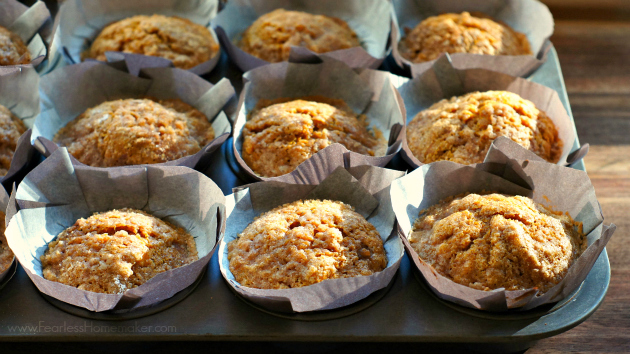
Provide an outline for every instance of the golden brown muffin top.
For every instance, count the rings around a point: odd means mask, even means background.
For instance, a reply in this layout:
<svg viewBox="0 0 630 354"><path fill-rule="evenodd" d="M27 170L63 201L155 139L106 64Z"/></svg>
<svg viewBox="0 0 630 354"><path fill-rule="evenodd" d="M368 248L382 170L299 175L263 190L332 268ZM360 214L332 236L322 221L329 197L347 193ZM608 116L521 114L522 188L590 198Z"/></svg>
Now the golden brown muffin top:
<svg viewBox="0 0 630 354"><path fill-rule="evenodd" d="M83 55L82 59L91 58L106 61L105 51L115 51L161 57L172 61L175 67L183 69L189 69L209 60L219 51L219 45L214 39L210 31L205 27L182 18L159 15L146 16L138 15L115 22L104 28L96 38L89 49Z"/></svg>
<svg viewBox="0 0 630 354"><path fill-rule="evenodd" d="M349 150L371 156L383 156L387 148L387 143L381 132L376 129L369 131L365 116L354 114L344 101L319 97L307 97L296 100L283 99L272 101L259 101L259 108L252 111L249 119L243 129L242 155L246 164L258 175L266 177L275 177L291 172L300 164L319 151L332 144L339 143L343 145Z"/></svg>
<svg viewBox="0 0 630 354"><path fill-rule="evenodd" d="M522 98L518 95L507 91L471 92L465 95L442 100L417 114L407 127L407 140L409 148L417 159L424 164L442 160L447 160L463 164L482 163L493 141L500 136L509 138L549 162L558 163L562 153L563 143L559 138L555 125L545 112L538 110L532 102Z"/></svg>
<svg viewBox="0 0 630 354"><path fill-rule="evenodd" d="M527 37L523 34L515 31L505 24L499 23L487 18L476 17L467 12L461 14L449 13L427 18L421 22L413 30L405 29L406 35L399 43L399 49L402 56L414 63L424 62L436 59L443 53L462 53L496 55L531 55L532 53Z"/></svg>
<svg viewBox="0 0 630 354"><path fill-rule="evenodd" d="M139 210L125 209L96 213L86 219L81 218L72 226L61 232L56 239L50 242L46 251L41 258L44 279L62 283L83 290L101 293L119 294L143 284L157 274L189 264L198 259L196 245L193 237L183 229Z"/></svg>
<svg viewBox="0 0 630 354"><path fill-rule="evenodd" d="M252 25L245 30L239 43L239 47L247 53L269 62L279 62L288 60L291 46L297 46L306 48L316 53L322 53L360 46L359 40L355 32L350 28L346 22L338 18L321 15L315 15L303 12L277 9L259 17Z"/></svg>
<svg viewBox="0 0 630 354"><path fill-rule="evenodd" d="M0 65L10 65L27 64L31 62L31 57L27 47L18 35L8 30L7 28L0 26Z"/></svg>
<svg viewBox="0 0 630 354"><path fill-rule="evenodd" d="M537 288L544 293L560 282L570 267L586 248L587 243L579 225L567 215L551 211L527 197L496 194L481 195L469 194L448 199L420 212L420 217L415 221L409 241L421 259L428 263L440 274L460 284L479 290L489 290L501 288L508 290L519 290Z"/></svg>
<svg viewBox="0 0 630 354"><path fill-rule="evenodd" d="M160 163L174 160L196 153L214 138L214 131L206 116L195 108L178 99L172 99L155 101L150 99L124 99L105 102L86 111L58 131L53 140L60 145L67 147L69 153L82 163L96 167L106 167Z"/></svg>
<svg viewBox="0 0 630 354"><path fill-rule="evenodd" d="M21 120L10 112L6 107L0 104L0 176L4 176L7 174L10 167L13 156L17 147L17 142L21 136L27 129L22 120Z"/></svg>
<svg viewBox="0 0 630 354"><path fill-rule="evenodd" d="M14 255L12 251L9 247L4 233L6 229L5 224L5 213L0 211L0 273L4 272L9 268L13 261Z"/></svg>
<svg viewBox="0 0 630 354"><path fill-rule="evenodd" d="M374 274L386 268L387 258L380 235L373 225L346 204L328 200L301 200L280 206L259 216L234 240L228 244L228 256L231 271L237 281L243 286L266 289L281 289L301 287L314 284L327 279L344 278Z"/></svg>

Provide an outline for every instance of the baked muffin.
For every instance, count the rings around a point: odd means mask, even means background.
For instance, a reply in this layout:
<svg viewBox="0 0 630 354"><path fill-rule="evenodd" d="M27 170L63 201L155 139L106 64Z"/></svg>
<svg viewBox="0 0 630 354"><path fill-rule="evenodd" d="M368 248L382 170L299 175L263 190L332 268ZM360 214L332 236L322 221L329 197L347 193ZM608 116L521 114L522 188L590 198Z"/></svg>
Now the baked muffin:
<svg viewBox="0 0 630 354"><path fill-rule="evenodd" d="M329 279L371 275L386 268L387 259L381 238L376 228L350 206L340 202L325 200L302 200L280 206L259 216L234 240L228 244L229 267L236 280L243 286L265 289L281 289L303 287Z"/></svg>
<svg viewBox="0 0 630 354"><path fill-rule="evenodd" d="M0 176L4 176L7 174L10 167L13 156L17 147L17 142L21 136L27 129L23 122L9 111L5 106L0 105Z"/></svg>
<svg viewBox="0 0 630 354"><path fill-rule="evenodd" d="M90 58L106 61L105 51L115 51L161 57L172 61L175 67L183 69L189 69L209 60L219 51L219 46L207 28L182 18L159 15L146 16L138 15L115 22L104 28L96 38L89 49L83 55L83 59Z"/></svg>
<svg viewBox="0 0 630 354"><path fill-rule="evenodd" d="M496 194L481 195L469 194L448 199L420 212L420 217L415 221L409 242L420 258L429 264L440 274L460 284L479 290L489 290L501 288L508 290L520 290L536 288L544 293L560 282L572 264L586 248L587 243L584 235L576 229L577 223L565 214L551 211L527 197Z"/></svg>
<svg viewBox="0 0 630 354"><path fill-rule="evenodd" d="M6 239L4 235L5 229L5 213L0 211L0 273L5 272L11 265L15 256L9 247Z"/></svg>
<svg viewBox="0 0 630 354"><path fill-rule="evenodd" d="M195 108L178 99L172 99L155 101L150 99L122 99L124 100L108 101L89 109L58 131L53 140L60 145L67 147L69 153L82 163L95 167L106 167L160 163L174 160L196 153L214 138L214 132L206 116Z"/></svg>
<svg viewBox="0 0 630 354"><path fill-rule="evenodd" d="M343 101L318 97L306 97L302 99L289 101L285 99L259 102L260 109L253 110L243 129L242 157L247 165L257 174L264 177L275 177L291 172L300 164L319 151L334 143L340 143L349 150L371 156L383 156L387 148L387 142L380 131L373 129L369 132L365 115L357 116Z"/></svg>
<svg viewBox="0 0 630 354"><path fill-rule="evenodd" d="M18 35L8 30L7 28L0 26L0 65L10 65L27 64L31 62L31 57L27 47Z"/></svg>
<svg viewBox="0 0 630 354"><path fill-rule="evenodd" d="M448 160L463 164L482 163L493 141L500 136L507 137L551 163L558 163L562 153L563 142L559 139L557 130L553 122L544 112L537 109L533 103L513 93L504 91L471 92L465 95L442 100L416 115L407 128L407 139L410 150L417 159L425 164L441 160Z"/></svg>
<svg viewBox="0 0 630 354"><path fill-rule="evenodd" d="M101 293L118 294L141 285L159 273L180 267L198 260L196 245L193 237L183 229L139 210L129 209L121 209L94 214L86 219L81 218L72 226L61 232L56 239L49 243L46 251L41 258L44 279L62 283L83 290Z"/></svg>
<svg viewBox="0 0 630 354"><path fill-rule="evenodd" d="M254 56L269 62L279 62L288 60L291 46L297 46L306 48L316 53L322 53L360 46L359 40L355 32L350 28L346 22L338 18L321 15L315 15L303 12L278 9L261 16L249 27L245 30L238 45L244 51Z"/></svg>
<svg viewBox="0 0 630 354"><path fill-rule="evenodd" d="M459 14L449 13L427 18L421 22L413 30L405 29L406 34L399 44L400 55L414 63L429 61L436 59L443 53L463 53L493 55L531 55L532 53L527 37L523 34L515 31L505 24L499 23L487 18L476 17L467 12Z"/></svg>

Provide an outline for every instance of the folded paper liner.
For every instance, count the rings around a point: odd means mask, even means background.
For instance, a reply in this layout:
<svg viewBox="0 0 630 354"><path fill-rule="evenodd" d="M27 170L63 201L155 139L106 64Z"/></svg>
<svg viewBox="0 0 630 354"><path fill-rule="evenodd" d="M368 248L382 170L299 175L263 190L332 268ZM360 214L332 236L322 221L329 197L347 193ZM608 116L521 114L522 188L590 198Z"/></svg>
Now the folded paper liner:
<svg viewBox="0 0 630 354"><path fill-rule="evenodd" d="M345 150L343 158L339 157L329 163L326 171L331 172L339 166L356 166L366 164L380 166L386 165L401 148L405 121L405 110L404 105L390 79L393 75L385 72L367 69L353 69L342 62L328 58L314 56L302 48L294 52L290 62L277 63L249 71L243 75L245 83L240 95L234 128L233 150L237 163L251 177L258 180L274 180L279 177L263 177L258 175L246 164L241 155L243 140L242 132L250 113L261 99L293 98L297 99L307 96L320 96L343 100L356 114L365 114L370 128L378 129L388 141L388 148L385 156L369 156ZM328 146L310 158L321 159ZM299 174L294 171L288 174Z"/></svg>
<svg viewBox="0 0 630 354"><path fill-rule="evenodd" d="M361 46L342 50L338 50L314 55L330 57L344 62L351 67L378 68L390 51L389 34L392 27L392 17L393 11L388 0L346 0L342 1L330 0L308 1L276 0L229 0L222 11L212 21L222 46L234 63L244 72L270 63L240 49L237 44L245 30L260 16L279 8L290 10L335 17L342 19L354 30L360 40Z"/></svg>
<svg viewBox="0 0 630 354"><path fill-rule="evenodd" d="M0 0L0 26L4 27L17 34L27 46L29 52L31 56L31 65L36 66L40 64L46 57L47 53L47 48L44 39L49 33L52 24L51 15L46 5L43 1L37 1L30 8L15 0Z"/></svg>
<svg viewBox="0 0 630 354"><path fill-rule="evenodd" d="M174 68L143 68L141 77L116 69L108 64L95 61L90 61L61 68L42 77L40 86L41 104L41 112L35 120L31 142L43 155L48 156L59 147L51 140L59 130L86 110L103 102L119 99L149 97L159 99L177 98L191 105L206 115L211 122L215 133L215 139L195 154L159 164L193 167L213 153L228 137L231 131L231 123L223 109L236 104L235 91L228 79L223 79L213 85L191 72Z"/></svg>
<svg viewBox="0 0 630 354"><path fill-rule="evenodd" d="M401 237L410 256L433 292L440 298L463 306L490 311L504 311L517 308L528 310L544 304L553 303L563 299L581 285L617 227L613 224L608 226L603 224L604 219L592 185L586 173L578 170L544 162L512 159L508 157L519 152L509 152L509 147L499 150L493 145L485 163L468 166L446 161L437 162L423 166L392 184L391 198L398 222ZM569 213L574 220L582 223L589 247L573 264L560 282L546 293L539 295L536 289L513 291L498 289L490 291L477 290L457 283L439 274L429 265L420 259L407 240L411 234L414 221L419 217L420 211L436 204L446 198L464 193L476 193L495 192L511 195L522 195L528 197L550 209Z"/></svg>
<svg viewBox="0 0 630 354"><path fill-rule="evenodd" d="M385 287L390 283L399 267L404 251L402 244L394 232L395 216L391 207L389 192L391 182L405 173L403 172L365 165L346 169L340 167L331 173L319 176L311 175L314 184L296 184L289 178L285 180L259 182L235 189L234 194L227 196L227 210L228 218L226 234L219 247L219 263L222 274L227 283L240 295L263 308L280 312L305 312L335 309L352 304ZM388 260L387 269L369 276L325 280L319 283L303 287L287 289L259 289L241 286L235 279L229 268L228 251L228 243L234 240L257 216L278 206L301 199L327 199L341 201L350 205L376 227L383 240Z"/></svg>
<svg viewBox="0 0 630 354"><path fill-rule="evenodd" d="M65 147L56 151L25 178L11 198L7 216L9 222L6 232L8 243L28 275L41 292L66 303L97 312L112 310L132 310L156 304L169 298L194 283L206 267L225 228L225 198L217 185L203 174L185 167L173 166L136 166L120 168L96 168L73 164ZM60 232L74 224L77 219L89 217L92 213L127 207L143 210L154 216L182 227L195 238L199 259L187 265L158 274L142 285L119 294L106 294L80 290L74 287L43 279L40 258L46 250L48 245Z"/></svg>
<svg viewBox="0 0 630 354"><path fill-rule="evenodd" d="M407 122L411 122L417 114L443 99L449 99L454 96L458 96L477 91L481 92L493 90L507 91L517 94L523 98L533 102L538 109L545 112L557 127L559 137L563 143L563 150L558 164L575 163L571 159L567 160L576 141L576 134L573 122L555 90L524 79L482 69L469 69L461 70L454 68L449 55L445 53L424 72L414 72L414 78L410 80L398 79L395 84L405 104ZM405 132L402 148L401 155L414 169L424 165L413 154L408 145Z"/></svg>
<svg viewBox="0 0 630 354"><path fill-rule="evenodd" d="M83 0L67 0L59 8L59 28L56 35L61 50L66 61L71 64L80 63L82 53L90 47L93 41L106 26L114 22L136 15L149 15L158 14L184 18L208 28L218 45L219 43L218 37L209 24L218 11L218 0L193 0L189 1L167 0L101 0L97 1ZM195 74L200 75L208 73L216 66L221 56L219 50L211 59L187 70ZM116 52L107 52L108 61L124 60L126 53ZM148 61L161 66L160 62L165 61L172 64L170 60L163 58L159 58L155 61Z"/></svg>
<svg viewBox="0 0 630 354"><path fill-rule="evenodd" d="M6 212L8 204L9 204L9 195L4 188L0 188L0 207L3 212ZM11 270L11 266L8 267L8 268L4 270L0 269L0 283L2 283L9 275ZM0 234L0 241L2 241L2 243L6 244L6 238L4 234ZM12 261L15 262L15 256Z"/></svg>
<svg viewBox="0 0 630 354"><path fill-rule="evenodd" d="M526 35L534 55L487 55L463 53L457 53L451 54L454 66L460 70L476 68L491 70L522 78L533 72L546 61L548 52L552 46L549 40L554 31L554 22L553 17L547 6L536 0L471 0L467 1L449 0L393 0L398 28L391 31L392 53L395 61L398 66L408 71L412 68L417 71L423 71L432 66L434 61L419 63L413 63L400 55L398 44L405 35L404 28L413 29L426 18L446 13L460 13L466 11L472 13L482 13L508 25L516 31Z"/></svg>

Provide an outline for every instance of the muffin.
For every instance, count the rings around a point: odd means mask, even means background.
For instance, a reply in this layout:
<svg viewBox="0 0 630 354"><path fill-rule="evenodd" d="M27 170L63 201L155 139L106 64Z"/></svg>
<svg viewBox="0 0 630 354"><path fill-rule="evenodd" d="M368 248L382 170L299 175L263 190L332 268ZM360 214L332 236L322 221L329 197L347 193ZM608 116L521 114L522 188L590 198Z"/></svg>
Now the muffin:
<svg viewBox="0 0 630 354"><path fill-rule="evenodd" d="M178 99L172 99L155 101L150 99L125 99L113 101L107 101L87 110L56 133L53 140L61 146L67 147L69 153L82 163L95 167L106 167L161 163L174 160L196 153L214 138L214 132L206 116L195 108Z"/></svg>
<svg viewBox="0 0 630 354"><path fill-rule="evenodd" d="M236 280L243 286L264 289L282 289L302 287L318 283L326 279L345 278L370 275L383 270L387 265L387 259L381 238L376 228L347 204L328 200L299 200L276 208L259 216L234 240L228 244L229 268Z"/></svg>
<svg viewBox="0 0 630 354"><path fill-rule="evenodd" d="M89 49L83 55L83 59L89 58L106 61L105 52L114 51L161 57L172 61L175 67L183 69L190 69L211 59L219 50L219 46L207 28L182 18L159 15L146 16L138 15L115 22L104 28L96 38Z"/></svg>
<svg viewBox="0 0 630 354"><path fill-rule="evenodd" d="M13 261L14 255L9 247L6 239L4 235L5 227L5 213L0 211L0 274L6 271L11 265Z"/></svg>
<svg viewBox="0 0 630 354"><path fill-rule="evenodd" d="M5 106L0 105L0 176L4 176L7 174L10 167L13 156L17 147L17 142L21 136L27 129L23 122L9 111Z"/></svg>
<svg viewBox="0 0 630 354"><path fill-rule="evenodd" d="M557 163L561 157L563 145L553 121L543 112L537 109L533 103L513 93L504 91L471 92L465 95L442 100L417 114L407 127L407 142L412 153L419 161L426 164L441 160L447 160L463 164L482 163L493 141L500 136L507 137L551 163Z"/></svg>
<svg viewBox="0 0 630 354"><path fill-rule="evenodd" d="M355 32L350 28L346 22L338 18L321 15L315 15L303 12L278 9L261 16L249 27L245 30L238 45L244 51L254 56L269 62L279 62L288 60L292 45L306 48L316 53L323 53L360 46L359 40Z"/></svg>
<svg viewBox="0 0 630 354"><path fill-rule="evenodd" d="M493 55L531 55L532 53L527 37L523 34L515 31L505 24L499 23L487 18L476 17L467 12L459 14L451 13L430 17L421 22L413 30L405 29L406 34L399 44L400 55L410 61L416 63L430 61L436 59L443 53L463 53Z"/></svg>
<svg viewBox="0 0 630 354"><path fill-rule="evenodd" d="M81 218L72 226L61 232L56 239L49 243L46 251L41 258L44 279L62 283L83 290L101 293L119 294L143 284L158 274L196 261L198 257L194 238L183 229L139 210L129 209L121 209L94 214L86 219Z"/></svg>
<svg viewBox="0 0 630 354"><path fill-rule="evenodd" d="M349 150L371 156L383 156L387 148L387 142L380 131L373 129L369 132L365 115L358 116L341 100L329 99L321 97L305 97L304 99L292 100L282 99L274 101L260 101L258 109L253 110L243 129L242 157L246 164L257 174L264 177L275 177L291 172L300 164L319 151L332 144L339 143L343 145Z"/></svg>
<svg viewBox="0 0 630 354"><path fill-rule="evenodd" d="M0 26L0 65L10 65L27 64L31 62L31 57L27 47L18 35L8 30L7 28Z"/></svg>
<svg viewBox="0 0 630 354"><path fill-rule="evenodd" d="M501 288L508 290L521 290L535 288L544 293L560 282L572 264L586 248L587 242L580 225L564 214L551 211L527 197L496 194L468 194L450 198L420 212L420 217L414 222L413 231L409 239L411 245L421 259L428 263L440 274L460 284L479 290L489 290Z"/></svg>

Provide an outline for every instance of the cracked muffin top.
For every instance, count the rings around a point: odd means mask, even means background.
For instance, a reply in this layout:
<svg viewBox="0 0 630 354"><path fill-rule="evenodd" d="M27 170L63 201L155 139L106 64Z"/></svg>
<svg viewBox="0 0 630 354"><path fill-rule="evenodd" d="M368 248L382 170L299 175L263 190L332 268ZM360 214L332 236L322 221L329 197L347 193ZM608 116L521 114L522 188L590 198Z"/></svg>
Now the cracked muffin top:
<svg viewBox="0 0 630 354"><path fill-rule="evenodd" d="M69 153L82 163L95 167L106 167L161 163L178 159L198 152L214 138L214 131L206 116L195 108L178 99L172 99L155 101L150 99L122 99L124 100L108 101L87 110L57 132L53 140L61 146L67 147Z"/></svg>
<svg viewBox="0 0 630 354"><path fill-rule="evenodd" d="M387 267L387 258L381 238L376 228L347 204L328 200L299 200L276 208L259 216L234 240L228 244L229 267L236 280L243 286L265 289L283 289L307 286L329 279L371 275L381 271Z"/></svg>
<svg viewBox="0 0 630 354"><path fill-rule="evenodd" d="M338 18L312 14L296 11L289 11L282 9L278 9L261 16L244 32L238 45L244 51L254 56L269 62L279 62L288 60L291 46L297 46L306 48L316 53L322 53L360 46L359 40L355 32L350 28L346 22Z"/></svg>
<svg viewBox="0 0 630 354"><path fill-rule="evenodd" d="M106 61L105 51L115 51L161 57L172 61L175 67L183 69L190 69L211 59L219 50L219 46L207 28L183 18L158 15L147 16L143 15L138 15L115 22L104 28L96 38L89 49L82 54L82 59L89 58Z"/></svg>
<svg viewBox="0 0 630 354"><path fill-rule="evenodd" d="M16 34L4 27L0 26L0 65L10 65L27 64L31 62L31 57L27 47L20 37Z"/></svg>
<svg viewBox="0 0 630 354"><path fill-rule="evenodd" d="M460 284L479 290L489 290L501 288L508 290L521 290L535 288L544 293L560 282L570 267L586 248L587 242L579 224L565 214L551 211L527 197L498 194L468 194L449 198L420 212L419 218L414 222L413 231L409 238L410 244L420 258L430 265L440 274Z"/></svg>
<svg viewBox="0 0 630 354"><path fill-rule="evenodd" d="M493 141L500 136L507 137L551 163L557 163L561 157L563 145L555 125L545 112L538 110L532 102L522 98L517 94L505 91L489 91L485 92L475 92L437 102L429 108L418 113L407 126L407 143L414 156L421 162L426 164L441 160L447 160L463 164L482 163Z"/></svg>
<svg viewBox="0 0 630 354"><path fill-rule="evenodd" d="M412 29L405 28L405 36L399 43L400 55L412 62L419 63L436 59L443 53L462 53L496 55L531 55L532 53L527 37L523 34L515 31L505 24L499 23L487 18L476 17L467 12L461 14L449 13L427 18Z"/></svg>
<svg viewBox="0 0 630 354"><path fill-rule="evenodd" d="M64 230L52 241L48 244L48 248L41 258L44 279L65 284L83 290L102 293L119 294L143 284L158 274L196 261L198 256L194 238L185 230L142 211L133 209L122 209L96 213L86 219L81 218L72 226Z"/></svg>
<svg viewBox="0 0 630 354"><path fill-rule="evenodd" d="M366 155L375 156L383 156L387 148L387 142L380 131L373 129L368 130L368 124L364 115L356 116L344 101L319 97L306 97L298 100L283 99L272 101L261 100L258 106L263 108L253 109L243 129L242 157L246 164L257 174L264 177L274 177L289 173L315 153L334 143L340 143L349 150Z"/></svg>
<svg viewBox="0 0 630 354"><path fill-rule="evenodd" d="M0 104L0 176L4 176L7 174L10 167L13 156L17 147L17 142L21 136L27 129L22 120L21 120L10 112L6 107Z"/></svg>

